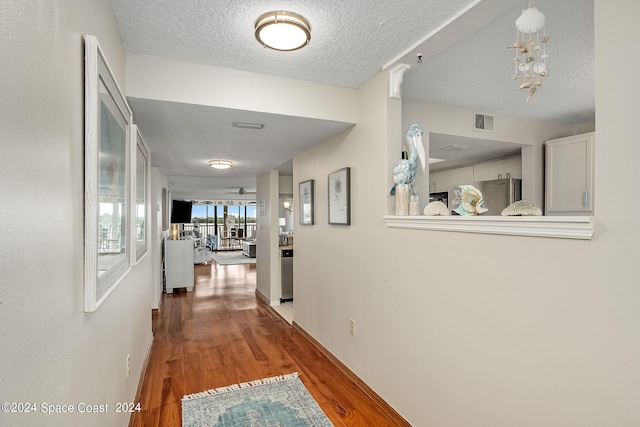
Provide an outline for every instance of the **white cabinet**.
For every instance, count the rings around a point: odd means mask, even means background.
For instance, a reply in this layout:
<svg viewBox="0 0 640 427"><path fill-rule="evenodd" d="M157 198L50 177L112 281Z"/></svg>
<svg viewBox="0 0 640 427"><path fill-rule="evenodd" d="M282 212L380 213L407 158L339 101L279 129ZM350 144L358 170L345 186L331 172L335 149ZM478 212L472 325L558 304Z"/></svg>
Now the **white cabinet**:
<svg viewBox="0 0 640 427"><path fill-rule="evenodd" d="M511 178L518 179L522 179L522 156L508 158L503 160L504 166L504 173L503 178L506 178L508 174Z"/></svg>
<svg viewBox="0 0 640 427"><path fill-rule="evenodd" d="M173 288L186 288L189 292L193 290L194 284L194 245L193 240L165 240L165 263L166 285L166 293L173 293Z"/></svg>
<svg viewBox="0 0 640 427"><path fill-rule="evenodd" d="M594 132L570 137L547 141L545 153L545 215L593 215L594 207L594 146L595 136Z"/></svg>
<svg viewBox="0 0 640 427"><path fill-rule="evenodd" d="M430 192L439 192L446 191L453 187L466 184L473 184L473 167L471 166L470 166L431 173L429 177L430 181Z"/></svg>
<svg viewBox="0 0 640 427"><path fill-rule="evenodd" d="M511 178L518 179L522 179L522 161L520 156L511 158L489 161L475 164L473 167L474 177L475 182L494 180L501 178L507 178L507 173Z"/></svg>
<svg viewBox="0 0 640 427"><path fill-rule="evenodd" d="M430 181L430 192L442 192L461 185L468 184L472 185L477 182L493 180L501 178L507 178L507 175L515 179L522 179L522 163L521 156L507 158L479 163L469 166L441 171L430 173L429 177Z"/></svg>

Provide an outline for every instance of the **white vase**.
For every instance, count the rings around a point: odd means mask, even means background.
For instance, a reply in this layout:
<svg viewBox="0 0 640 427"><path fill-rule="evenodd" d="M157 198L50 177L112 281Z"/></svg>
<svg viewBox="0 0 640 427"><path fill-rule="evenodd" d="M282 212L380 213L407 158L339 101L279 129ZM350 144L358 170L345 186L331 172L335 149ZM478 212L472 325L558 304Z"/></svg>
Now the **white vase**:
<svg viewBox="0 0 640 427"><path fill-rule="evenodd" d="M408 184L396 184L395 203L395 215L402 215L406 216L409 212L409 198L410 188Z"/></svg>
<svg viewBox="0 0 640 427"><path fill-rule="evenodd" d="M409 215L411 216L415 216L420 215L420 204L419 199L417 195L412 195L411 197L410 195L409 206Z"/></svg>

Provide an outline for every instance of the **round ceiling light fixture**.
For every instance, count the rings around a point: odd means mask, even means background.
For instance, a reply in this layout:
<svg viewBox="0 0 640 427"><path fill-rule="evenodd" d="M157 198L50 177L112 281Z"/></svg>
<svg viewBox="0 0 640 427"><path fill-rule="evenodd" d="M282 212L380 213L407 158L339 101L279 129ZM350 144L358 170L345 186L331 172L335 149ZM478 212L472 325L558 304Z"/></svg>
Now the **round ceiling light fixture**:
<svg viewBox="0 0 640 427"><path fill-rule="evenodd" d="M299 49L307 45L310 41L311 35L309 22L303 17L295 13L284 11L277 11L264 14L258 18L255 24L255 36L260 43L264 46L275 50L284 51L291 51Z"/></svg>
<svg viewBox="0 0 640 427"><path fill-rule="evenodd" d="M209 160L209 166L216 169L228 169L233 166L233 162L229 160L222 160L217 159L213 160Z"/></svg>

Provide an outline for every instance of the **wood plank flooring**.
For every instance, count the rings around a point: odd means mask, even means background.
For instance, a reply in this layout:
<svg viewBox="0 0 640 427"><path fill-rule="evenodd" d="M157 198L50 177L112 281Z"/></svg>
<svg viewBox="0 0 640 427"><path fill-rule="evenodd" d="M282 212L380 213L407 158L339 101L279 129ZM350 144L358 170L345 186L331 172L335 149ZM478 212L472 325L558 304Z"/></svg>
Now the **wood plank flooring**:
<svg viewBox="0 0 640 427"><path fill-rule="evenodd" d="M181 427L181 399L183 395L232 384L299 371L301 380L335 426L392 426L399 425L300 333L279 317L270 307L258 301L255 295L256 273L255 265L218 266L216 263L195 266L195 287L192 293L163 294L159 311L153 318L154 341L138 399L143 411L132 415L130 425L136 427Z"/></svg>

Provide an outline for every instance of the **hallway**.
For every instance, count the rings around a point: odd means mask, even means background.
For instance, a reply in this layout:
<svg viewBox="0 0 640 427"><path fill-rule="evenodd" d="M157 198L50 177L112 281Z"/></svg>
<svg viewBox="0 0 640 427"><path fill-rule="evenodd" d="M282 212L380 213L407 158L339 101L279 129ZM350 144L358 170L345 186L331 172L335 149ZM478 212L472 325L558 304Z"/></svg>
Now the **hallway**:
<svg viewBox="0 0 640 427"><path fill-rule="evenodd" d="M183 395L237 383L299 371L300 378L335 426L393 426L398 424L334 365L301 334L281 318L268 306L258 301L255 295L256 265L241 265L219 266L214 263L195 266L195 287L192 293L163 294L159 313L153 317L154 340L139 397L142 411L133 415L130 425L141 427L181 427L181 399Z"/></svg>

